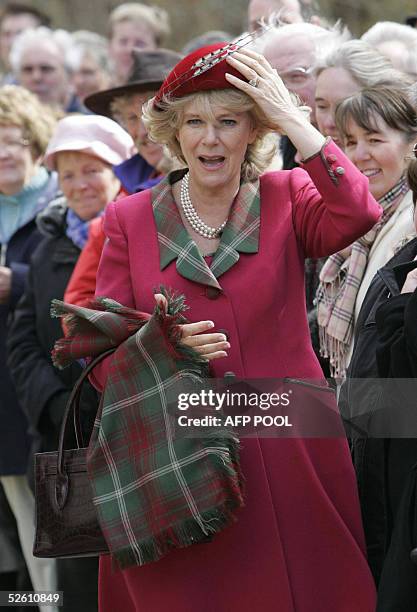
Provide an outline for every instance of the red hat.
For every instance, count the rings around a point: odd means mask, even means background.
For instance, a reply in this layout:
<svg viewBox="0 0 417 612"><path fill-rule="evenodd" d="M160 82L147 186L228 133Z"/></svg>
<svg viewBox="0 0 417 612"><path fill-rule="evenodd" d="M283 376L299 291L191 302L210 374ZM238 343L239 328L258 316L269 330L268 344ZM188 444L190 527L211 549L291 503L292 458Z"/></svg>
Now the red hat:
<svg viewBox="0 0 417 612"><path fill-rule="evenodd" d="M155 97L154 103L156 107L163 96L168 94L170 97L179 98L189 94L205 90L213 90L234 88L225 78L225 72L229 73L247 82L244 76L224 61L228 56L239 49L241 45L232 43L221 42L203 47L192 52L179 62L172 70L166 78Z"/></svg>

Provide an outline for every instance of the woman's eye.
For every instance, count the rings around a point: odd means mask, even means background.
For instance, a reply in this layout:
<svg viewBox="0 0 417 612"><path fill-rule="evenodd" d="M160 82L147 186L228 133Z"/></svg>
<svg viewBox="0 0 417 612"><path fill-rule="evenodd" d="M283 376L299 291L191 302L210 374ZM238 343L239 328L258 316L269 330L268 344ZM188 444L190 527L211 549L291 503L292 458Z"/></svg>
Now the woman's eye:
<svg viewBox="0 0 417 612"><path fill-rule="evenodd" d="M223 119L222 122L223 125L229 126L233 126L237 124L236 120L230 119Z"/></svg>
<svg viewBox="0 0 417 612"><path fill-rule="evenodd" d="M351 140L346 140L345 143L345 147L351 147L356 145L355 141Z"/></svg>
<svg viewBox="0 0 417 612"><path fill-rule="evenodd" d="M328 109L328 106L321 104L316 104L316 111L317 109L319 110L323 110L323 111Z"/></svg>
<svg viewBox="0 0 417 612"><path fill-rule="evenodd" d="M191 119L187 120L187 124L190 125L199 125L201 124L201 120L199 119L193 118L195 119Z"/></svg>
<svg viewBox="0 0 417 612"><path fill-rule="evenodd" d="M373 144L381 143L382 141L381 139L377 138L373 137L375 138L370 138L369 141L372 145Z"/></svg>

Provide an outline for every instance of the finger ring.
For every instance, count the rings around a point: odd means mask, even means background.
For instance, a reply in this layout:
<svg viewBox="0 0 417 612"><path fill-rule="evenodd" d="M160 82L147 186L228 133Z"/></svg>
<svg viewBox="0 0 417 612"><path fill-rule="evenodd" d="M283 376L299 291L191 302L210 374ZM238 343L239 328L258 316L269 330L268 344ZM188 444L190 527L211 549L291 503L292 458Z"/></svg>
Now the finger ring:
<svg viewBox="0 0 417 612"><path fill-rule="evenodd" d="M249 83L249 85L256 88L258 85L259 81L259 77L257 76L247 82Z"/></svg>

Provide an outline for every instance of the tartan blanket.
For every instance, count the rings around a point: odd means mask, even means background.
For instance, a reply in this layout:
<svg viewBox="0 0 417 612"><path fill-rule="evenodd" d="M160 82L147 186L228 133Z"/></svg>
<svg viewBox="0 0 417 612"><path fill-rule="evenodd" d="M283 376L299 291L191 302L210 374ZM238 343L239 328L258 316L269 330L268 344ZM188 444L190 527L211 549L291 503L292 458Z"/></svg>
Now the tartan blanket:
<svg viewBox="0 0 417 612"><path fill-rule="evenodd" d="M95 356L112 346L117 348L111 360L99 410L88 449L87 466L100 525L114 561L121 569L158 560L171 550L204 541L235 520L236 511L243 505L242 480L239 464L238 440L233 433L224 429L206 437L175 437L168 412L167 394L171 386L197 380L201 382L208 374L208 364L197 353L181 344L178 325L184 321L184 298L165 293L169 304L167 314L157 305L152 315L129 309L108 298L97 298L86 308L64 303L58 300L52 302L51 316L64 316L69 335L56 343L52 355L55 365L62 368L77 359Z"/></svg>

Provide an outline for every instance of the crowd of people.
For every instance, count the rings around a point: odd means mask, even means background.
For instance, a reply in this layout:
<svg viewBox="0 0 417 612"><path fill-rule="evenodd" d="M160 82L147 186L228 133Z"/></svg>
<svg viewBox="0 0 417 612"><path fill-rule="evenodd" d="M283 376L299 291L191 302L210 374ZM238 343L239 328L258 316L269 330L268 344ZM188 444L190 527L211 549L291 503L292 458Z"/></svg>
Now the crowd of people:
<svg viewBox="0 0 417 612"><path fill-rule="evenodd" d="M356 40L342 23L330 24L308 0L249 0L246 33L216 31L194 34L181 50L165 48L171 29L167 11L137 2L118 5L109 15L108 37L86 30L70 32L54 28L48 16L25 4L9 2L0 12L0 306L0 590L64 591L63 611L140 612L411 612L417 608L417 444L411 423L416 394L412 379L417 378L417 29L411 16L404 24L380 21ZM88 348L101 341L95 297L111 298L129 311L102 300L100 310L131 317L133 310L148 314L144 328L110 342L117 351L95 368L81 398L81 429L110 483L107 498L120 500L108 509L97 493L95 504L110 553L99 557L39 558L32 553L35 530L34 454L56 450L66 404L86 362L81 358L62 370L53 365L51 351L65 333L68 347L74 340L68 326L50 315L51 301L57 299L91 313ZM340 412L348 427L345 435L331 438L242 438L238 460L225 439L194 441L185 449L163 425L163 389L169 376L183 375L188 366L213 377L314 379L337 388ZM170 290L183 295L188 309L179 317ZM151 397L156 416L142 419L144 397ZM92 490L103 492L101 476L90 467ZM76 446L72 432L67 432L67 448ZM50 603L40 609L56 612L58 608Z"/></svg>

